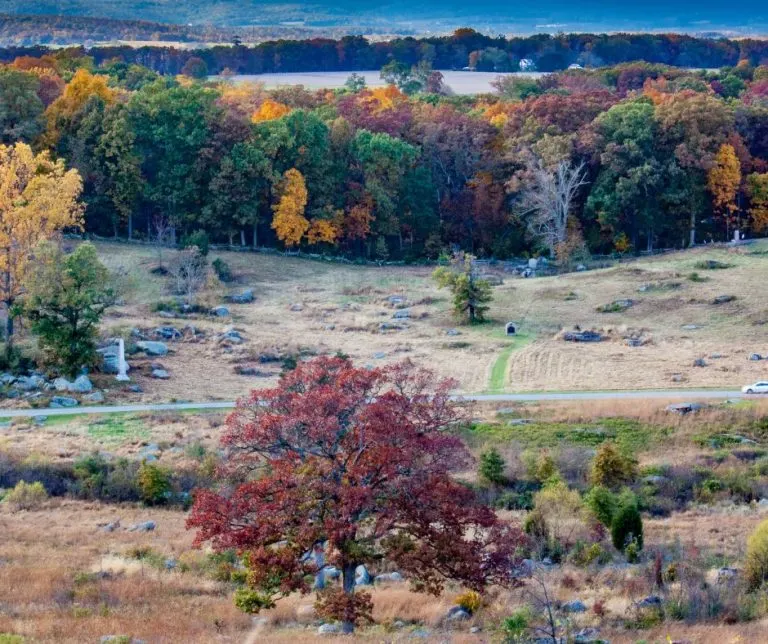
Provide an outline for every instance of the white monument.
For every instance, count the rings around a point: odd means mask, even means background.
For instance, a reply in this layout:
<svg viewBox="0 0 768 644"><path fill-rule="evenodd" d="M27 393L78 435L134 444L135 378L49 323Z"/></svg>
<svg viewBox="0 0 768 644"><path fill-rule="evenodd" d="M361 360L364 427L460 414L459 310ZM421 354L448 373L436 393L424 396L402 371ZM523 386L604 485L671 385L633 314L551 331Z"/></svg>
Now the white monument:
<svg viewBox="0 0 768 644"><path fill-rule="evenodd" d="M125 358L124 342L123 338L118 338L118 373L116 377L116 381L129 381L130 379L127 373L129 366Z"/></svg>

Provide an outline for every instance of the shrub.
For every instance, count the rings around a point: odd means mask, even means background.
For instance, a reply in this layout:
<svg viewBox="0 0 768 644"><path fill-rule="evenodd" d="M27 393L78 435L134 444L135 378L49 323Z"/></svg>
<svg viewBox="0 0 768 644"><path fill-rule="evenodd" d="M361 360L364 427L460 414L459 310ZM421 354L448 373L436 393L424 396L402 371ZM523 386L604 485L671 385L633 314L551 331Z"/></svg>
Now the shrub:
<svg viewBox="0 0 768 644"><path fill-rule="evenodd" d="M149 505L154 505L161 504L167 501L171 493L171 482L170 475L166 469L154 464L144 461L138 471L138 486L142 500Z"/></svg>
<svg viewBox="0 0 768 644"><path fill-rule="evenodd" d="M211 265L216 275L221 282L227 283L233 281L234 276L228 263L219 257L213 260Z"/></svg>
<svg viewBox="0 0 768 644"><path fill-rule="evenodd" d="M763 520L749 537L747 543L747 550L744 571L745 579L747 586L751 591L759 588L768 577L768 520Z"/></svg>
<svg viewBox="0 0 768 644"><path fill-rule="evenodd" d="M618 504L616 496L607 488L601 485L597 485L591 489L585 497L585 503L590 511L598 521L608 528L611 528Z"/></svg>
<svg viewBox="0 0 768 644"><path fill-rule="evenodd" d="M612 543L617 550L622 551L633 541L635 541L638 549L642 549L643 545L643 527L642 520L635 497L630 493L624 493L619 501L619 507L616 513L611 526L611 531Z"/></svg>
<svg viewBox="0 0 768 644"><path fill-rule="evenodd" d="M25 644L25 640L22 636L9 633L0 633L0 644Z"/></svg>
<svg viewBox="0 0 768 644"><path fill-rule="evenodd" d="M470 590L459 595L456 599L456 604L469 613L474 614L482 606L482 597L478 592Z"/></svg>
<svg viewBox="0 0 768 644"><path fill-rule="evenodd" d="M204 230L197 230L185 236L182 240L182 248L190 248L195 247L199 250L201 255L205 256L208 255L210 243L208 235Z"/></svg>
<svg viewBox="0 0 768 644"><path fill-rule="evenodd" d="M593 485L601 485L611 489L615 489L634 480L637 474L637 466L635 461L631 458L622 454L612 442L605 442L599 448L592 464L591 478Z"/></svg>
<svg viewBox="0 0 768 644"><path fill-rule="evenodd" d="M488 484L495 485L502 485L506 479L504 475L505 463L498 450L494 448L493 447L481 454L478 474L482 481Z"/></svg>
<svg viewBox="0 0 768 644"><path fill-rule="evenodd" d="M48 498L46 490L42 483L38 481L31 483L21 480L16 485L12 490L5 495L4 500L14 511L25 510L38 510Z"/></svg>
<svg viewBox="0 0 768 644"><path fill-rule="evenodd" d="M532 617L530 610L524 608L516 611L510 616L504 619L502 626L505 642L513 643L522 642L526 640Z"/></svg>

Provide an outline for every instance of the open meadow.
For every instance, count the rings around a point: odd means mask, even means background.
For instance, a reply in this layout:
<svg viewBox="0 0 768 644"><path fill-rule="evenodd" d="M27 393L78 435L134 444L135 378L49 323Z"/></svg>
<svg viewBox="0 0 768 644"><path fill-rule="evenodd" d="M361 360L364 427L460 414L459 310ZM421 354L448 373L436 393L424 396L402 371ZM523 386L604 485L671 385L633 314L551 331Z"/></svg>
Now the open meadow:
<svg viewBox="0 0 768 644"><path fill-rule="evenodd" d="M98 385L107 388L107 401L231 400L253 389L275 383L285 359L342 352L361 365L379 365L407 359L456 380L463 393L646 389L737 388L766 376L766 362L749 360L751 354L768 354L764 333L768 319L767 244L760 242L736 248L716 247L674 253L566 275L525 279L503 271L500 264L486 269L504 282L494 288L488 323L472 326L460 325L451 315L449 294L436 288L429 267L349 265L263 253L212 251L211 256L228 262L235 280L204 299L207 306L227 306L230 316L220 317L198 313L182 314L172 310L171 278L151 273L158 260L150 247L103 242L99 244L101 259L118 276L123 302L109 311L102 323L103 337L124 336L129 350L138 336L164 340L152 334L160 327L173 327L181 336L167 340L168 356L129 355L132 383L141 385L141 394L117 384L111 376L95 376ZM599 330L605 340L597 343L565 342L562 334L575 328ZM255 300L247 304L228 303L228 295L252 290ZM164 367L171 377L164 380L151 378L152 365ZM233 342L221 337L222 331L233 325L241 337ZM509 320L517 324L517 336L506 337L504 327ZM166 263L175 251L165 251ZM19 406L17 398L5 404Z"/></svg>

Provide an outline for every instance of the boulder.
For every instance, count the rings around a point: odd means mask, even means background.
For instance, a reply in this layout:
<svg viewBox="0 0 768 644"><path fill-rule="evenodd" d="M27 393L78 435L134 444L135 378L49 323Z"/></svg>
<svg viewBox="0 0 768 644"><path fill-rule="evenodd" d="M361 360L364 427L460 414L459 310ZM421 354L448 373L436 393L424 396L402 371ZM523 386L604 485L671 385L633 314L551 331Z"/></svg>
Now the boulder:
<svg viewBox="0 0 768 644"><path fill-rule="evenodd" d="M382 352L375 352L372 357L375 359L383 359L386 357L386 353Z"/></svg>
<svg viewBox="0 0 768 644"><path fill-rule="evenodd" d="M170 373L164 369L153 369L151 376L156 379L170 379Z"/></svg>
<svg viewBox="0 0 768 644"><path fill-rule="evenodd" d="M395 311L392 316L393 319L406 319L410 318L410 310L408 309L400 309L402 310Z"/></svg>
<svg viewBox="0 0 768 644"><path fill-rule="evenodd" d="M113 532L120 527L120 519L118 519L105 525L102 529L105 532Z"/></svg>
<svg viewBox="0 0 768 644"><path fill-rule="evenodd" d="M736 296L730 295L719 295L712 300L712 304L717 305L726 304L724 303L729 303L736 300Z"/></svg>
<svg viewBox="0 0 768 644"><path fill-rule="evenodd" d="M600 629L592 627L587 627L578 631L574 636L574 644L603 644L604 640L600 639Z"/></svg>
<svg viewBox="0 0 768 644"><path fill-rule="evenodd" d="M303 311L303 305L299 303L295 303L291 305L290 304L289 310L293 312L299 312Z"/></svg>
<svg viewBox="0 0 768 644"><path fill-rule="evenodd" d="M375 582L379 583L390 582L394 582L398 583L404 581L403 577L400 573L395 571L395 572L380 574L375 577Z"/></svg>
<svg viewBox="0 0 768 644"><path fill-rule="evenodd" d="M51 399L50 406L53 408L68 408L77 406L80 403L75 399L70 397L60 396L55 396Z"/></svg>
<svg viewBox="0 0 768 644"><path fill-rule="evenodd" d="M680 327L684 330L689 330L687 331L693 330L697 330L701 327L700 326L695 324L687 324Z"/></svg>
<svg viewBox="0 0 768 644"><path fill-rule="evenodd" d="M748 359L751 361L759 361L763 359L762 355L755 353L751 353Z"/></svg>
<svg viewBox="0 0 768 644"><path fill-rule="evenodd" d="M355 585L368 585L372 583L372 579L367 569L364 565L358 565L355 570Z"/></svg>
<svg viewBox="0 0 768 644"><path fill-rule="evenodd" d="M83 393L88 393L93 390L93 386L88 376L83 374L77 377L74 382L70 385L68 389L70 392Z"/></svg>
<svg viewBox="0 0 768 644"><path fill-rule="evenodd" d="M23 376L16 378L11 387L20 391L31 391L39 389L45 386L46 382L45 379L38 375L32 375L27 377Z"/></svg>
<svg viewBox="0 0 768 644"><path fill-rule="evenodd" d="M702 368L707 366L707 361L703 358L696 358L698 359L694 360L693 366Z"/></svg>
<svg viewBox="0 0 768 644"><path fill-rule="evenodd" d="M327 623L320 626L317 631L319 635L330 635L337 634L341 632L341 627L336 624L329 624Z"/></svg>
<svg viewBox="0 0 768 644"><path fill-rule="evenodd" d="M603 339L600 333L593 331L575 331L573 332L566 332L563 336L563 340L570 342L599 342Z"/></svg>
<svg viewBox="0 0 768 644"><path fill-rule="evenodd" d="M128 387L129 391L133 392L134 393L142 393L143 391L139 384L133 384Z"/></svg>
<svg viewBox="0 0 768 644"><path fill-rule="evenodd" d="M85 400L92 403L103 403L105 398L104 395L101 391L96 391L89 394L84 397L84 401Z"/></svg>
<svg viewBox="0 0 768 644"><path fill-rule="evenodd" d="M456 329L449 329L445 332L447 336L456 336L461 335L461 332Z"/></svg>
<svg viewBox="0 0 768 644"><path fill-rule="evenodd" d="M384 322L379 324L378 328L379 332L398 331L404 330L405 327L401 326L401 325Z"/></svg>
<svg viewBox="0 0 768 644"><path fill-rule="evenodd" d="M154 531L156 527L156 523L150 520L150 521L143 522L135 524L128 528L128 531L135 532L149 532Z"/></svg>
<svg viewBox="0 0 768 644"><path fill-rule="evenodd" d="M587 270L587 267L583 264L578 264L575 269L578 272L582 272Z"/></svg>
<svg viewBox="0 0 768 644"><path fill-rule="evenodd" d="M581 613L586 612L587 609L585 604L579 600L571 600L561 605L561 610L566 613Z"/></svg>
<svg viewBox="0 0 768 644"><path fill-rule="evenodd" d="M255 299L255 297L252 289L245 289L242 293L231 295L228 300L233 303L240 304L245 304L253 302Z"/></svg>
<svg viewBox="0 0 768 644"><path fill-rule="evenodd" d="M231 315L229 308L225 306L219 306L211 309L211 314L220 317L227 317Z"/></svg>
<svg viewBox="0 0 768 644"><path fill-rule="evenodd" d="M676 403L668 405L666 408L667 412L676 413L682 415L698 411L704 408L704 404L696 402L685 402L683 403Z"/></svg>
<svg viewBox="0 0 768 644"><path fill-rule="evenodd" d="M264 378L273 376L273 374L259 369L255 367L251 366L240 365L235 367L234 371L238 375Z"/></svg>
<svg viewBox="0 0 768 644"><path fill-rule="evenodd" d="M387 298L388 303L393 306L405 305L406 299L404 296L396 295L392 295Z"/></svg>
<svg viewBox="0 0 768 644"><path fill-rule="evenodd" d="M115 375L119 373L119 357L116 351L114 352L104 352L102 355L102 362L101 369L103 373Z"/></svg>
<svg viewBox="0 0 768 644"><path fill-rule="evenodd" d="M164 342L156 341L140 341L135 344L140 350L151 356L164 356L168 354L168 347Z"/></svg>

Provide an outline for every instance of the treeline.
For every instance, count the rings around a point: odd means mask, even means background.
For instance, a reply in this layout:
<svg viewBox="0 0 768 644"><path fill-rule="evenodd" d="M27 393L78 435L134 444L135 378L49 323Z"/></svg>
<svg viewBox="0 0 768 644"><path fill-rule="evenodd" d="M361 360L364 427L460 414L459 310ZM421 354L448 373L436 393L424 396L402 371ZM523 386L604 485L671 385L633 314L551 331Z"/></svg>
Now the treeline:
<svg viewBox="0 0 768 644"><path fill-rule="evenodd" d="M735 65L742 59L756 66L768 61L768 41L749 39L737 40L700 38L677 34L546 34L524 37L490 37L470 29L461 29L446 37L400 38L385 42L372 42L361 36L347 36L337 40L322 38L271 41L252 46L222 46L190 51L167 47L96 47L88 51L98 65L117 56L126 62L140 64L162 74L179 74L192 56L204 59L210 73L217 74L227 70L242 74L256 74L272 72L345 71L379 69L392 59L412 66L424 60L437 69L461 69L470 65L479 70L505 72L519 70L521 61L530 61L537 70L546 72L562 70L573 64L592 67L613 65L638 60L681 67L716 68ZM0 51L0 60L10 62L19 55L41 56L48 52L39 46L27 49L9 48Z"/></svg>
<svg viewBox="0 0 768 644"><path fill-rule="evenodd" d="M210 42L219 43L262 42L269 39L284 38L309 38L313 33L312 29L295 26L220 27L212 25L192 25L161 23L138 20L130 20L63 15L20 15L0 14L0 47L22 47L54 45L78 45L87 43L112 40L169 42ZM329 28L326 33L342 35L348 33L346 29Z"/></svg>
<svg viewBox="0 0 768 644"><path fill-rule="evenodd" d="M383 73L396 85L367 89L362 78L352 75L343 91L309 91L297 85L268 91L258 84L205 83L190 78L204 75L204 61L191 59L185 67L186 76L160 77L149 69L117 59L99 65L92 59L63 51L38 58L23 57L0 70L0 136L4 145L24 140L77 168L83 179L86 230L101 235L179 239L202 229L212 241L308 249L350 256L414 260L438 255L455 245L481 256L505 257L543 251L564 261L587 253L628 252L730 238L734 229L760 235L768 223L768 67L742 63L716 72L694 72L642 62L596 70L571 70L534 79L507 77L498 80L496 95L452 97L439 74L424 66L389 64Z"/></svg>

